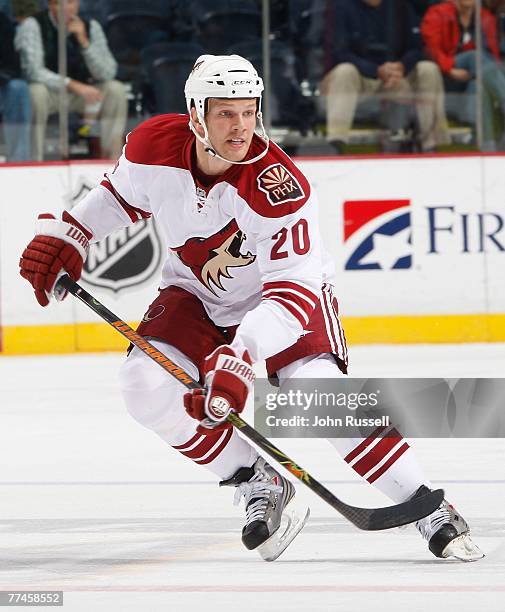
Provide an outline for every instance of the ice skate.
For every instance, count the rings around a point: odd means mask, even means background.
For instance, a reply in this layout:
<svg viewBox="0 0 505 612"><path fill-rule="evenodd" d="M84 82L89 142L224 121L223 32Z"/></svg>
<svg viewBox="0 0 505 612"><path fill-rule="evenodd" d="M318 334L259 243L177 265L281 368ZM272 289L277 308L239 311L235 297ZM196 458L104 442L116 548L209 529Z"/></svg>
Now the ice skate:
<svg viewBox="0 0 505 612"><path fill-rule="evenodd" d="M436 557L443 558L454 557L462 561L475 561L485 557L483 553L470 537L469 528L467 523L451 504L444 500L438 509L430 515L416 522L416 526L424 539L428 541L429 549ZM428 488L423 485L416 491L415 496L427 493Z"/></svg>
<svg viewBox="0 0 505 612"><path fill-rule="evenodd" d="M282 476L260 456L252 467L240 468L230 479L220 482L220 486L237 486L234 502L236 506L244 496L246 511L246 523L242 531L242 541L249 550L257 549L262 558L267 561L273 561L278 558L302 529L309 515L310 511L306 506L297 508L295 504L295 489L292 483Z"/></svg>

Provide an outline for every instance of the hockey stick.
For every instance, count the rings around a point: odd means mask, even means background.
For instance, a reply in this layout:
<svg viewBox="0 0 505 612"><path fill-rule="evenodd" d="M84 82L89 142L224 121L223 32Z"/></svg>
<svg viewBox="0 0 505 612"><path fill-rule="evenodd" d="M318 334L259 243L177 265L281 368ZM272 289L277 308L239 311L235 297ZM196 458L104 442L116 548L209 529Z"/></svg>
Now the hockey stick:
<svg viewBox="0 0 505 612"><path fill-rule="evenodd" d="M445 493L440 489L397 505L379 508L362 508L346 504L326 488L241 418L238 414L231 412L226 419L261 449L282 465L292 474L357 527L363 530L380 530L392 528L414 522L432 513L441 504ZM56 292L66 290L80 300L124 336L128 340L162 367L188 389L199 389L203 386L120 319L69 277L65 274L56 283Z"/></svg>

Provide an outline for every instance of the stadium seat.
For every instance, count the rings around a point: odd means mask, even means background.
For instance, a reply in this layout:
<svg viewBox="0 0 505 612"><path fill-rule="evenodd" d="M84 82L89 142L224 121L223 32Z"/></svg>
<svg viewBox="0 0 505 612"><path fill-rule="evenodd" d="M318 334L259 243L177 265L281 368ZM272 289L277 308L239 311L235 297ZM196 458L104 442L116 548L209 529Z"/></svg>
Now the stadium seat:
<svg viewBox="0 0 505 612"><path fill-rule="evenodd" d="M261 35L262 21L261 13L254 2L217 0L209 2L202 1L193 3L196 17L196 40L209 54L223 54L230 46L255 39L259 39Z"/></svg>
<svg viewBox="0 0 505 612"><path fill-rule="evenodd" d="M103 25L105 21L104 4L102 0L80 0L80 13L84 18L89 19L94 19Z"/></svg>
<svg viewBox="0 0 505 612"><path fill-rule="evenodd" d="M184 95L184 85L196 59L205 52L203 48L191 42L184 43L180 42L170 42L154 44L144 49L141 54L143 69L154 94L154 106L153 110L156 114L173 112L178 113L187 113Z"/></svg>
<svg viewBox="0 0 505 612"><path fill-rule="evenodd" d="M287 44L277 41L272 41L270 46L271 62L271 103L270 114L272 125L277 126L285 126L298 129L303 132L310 126L312 113L311 102L302 95L301 88L296 76L295 67L296 60L292 48ZM250 60L262 76L263 74L263 53L261 41L252 41L234 45L228 49L226 53L236 53Z"/></svg>
<svg viewBox="0 0 505 612"><path fill-rule="evenodd" d="M119 80L135 83L139 79L140 61L140 53L143 48L161 40L168 39L169 21L168 9L163 7L160 3L154 0L144 0L140 3L132 0L109 1L104 7L105 28L110 48L118 62L118 76Z"/></svg>

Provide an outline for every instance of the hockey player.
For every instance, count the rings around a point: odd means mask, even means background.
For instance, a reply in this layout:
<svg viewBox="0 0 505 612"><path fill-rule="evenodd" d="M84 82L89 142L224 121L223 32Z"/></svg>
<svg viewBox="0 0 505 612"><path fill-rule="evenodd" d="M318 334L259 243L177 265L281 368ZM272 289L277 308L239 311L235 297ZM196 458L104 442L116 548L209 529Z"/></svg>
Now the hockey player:
<svg viewBox="0 0 505 612"><path fill-rule="evenodd" d="M121 156L110 175L59 221L50 215L40 215L35 235L20 259L21 275L33 285L38 302L44 306L62 268L78 281L91 241L99 241L115 230L153 215L171 252L163 268L160 292L145 314L137 330L176 363L205 384L206 393L188 392L135 347L121 369L121 387L129 414L186 457L211 470L226 485L236 486L236 500L245 497L246 521L241 537L247 549L258 549L263 558L273 561L289 544L304 525L308 512L294 512L294 485L261 457L225 420L230 409L242 412L254 380L252 364L265 358L269 374L276 374L281 383L289 378L336 377L347 373L347 348L331 283L332 267L321 253L316 195L305 176L266 135L261 116L262 81L250 62L238 56L199 56L184 88L189 115L161 115L148 120L130 133ZM406 441L383 430L364 440L333 440L335 446L353 468L396 502L403 501L429 487ZM435 556L453 555L469 561L482 555L470 540L465 520L444 501L440 508L417 525Z"/></svg>

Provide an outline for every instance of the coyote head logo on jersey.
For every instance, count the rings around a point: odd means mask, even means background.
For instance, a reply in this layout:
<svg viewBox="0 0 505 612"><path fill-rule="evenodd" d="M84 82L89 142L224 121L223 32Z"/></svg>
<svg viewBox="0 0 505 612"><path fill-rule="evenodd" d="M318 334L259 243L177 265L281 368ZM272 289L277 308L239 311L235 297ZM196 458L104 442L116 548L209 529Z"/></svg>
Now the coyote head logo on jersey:
<svg viewBox="0 0 505 612"><path fill-rule="evenodd" d="M249 252L242 254L240 250L242 244L246 237L244 233L239 229L236 221L233 220L215 234L206 238L196 237L188 239L181 247L172 248L172 250L186 266L190 267L195 276L216 296L215 287L225 292L220 278L232 278L229 272L230 268L247 266L255 261L256 256Z"/></svg>

